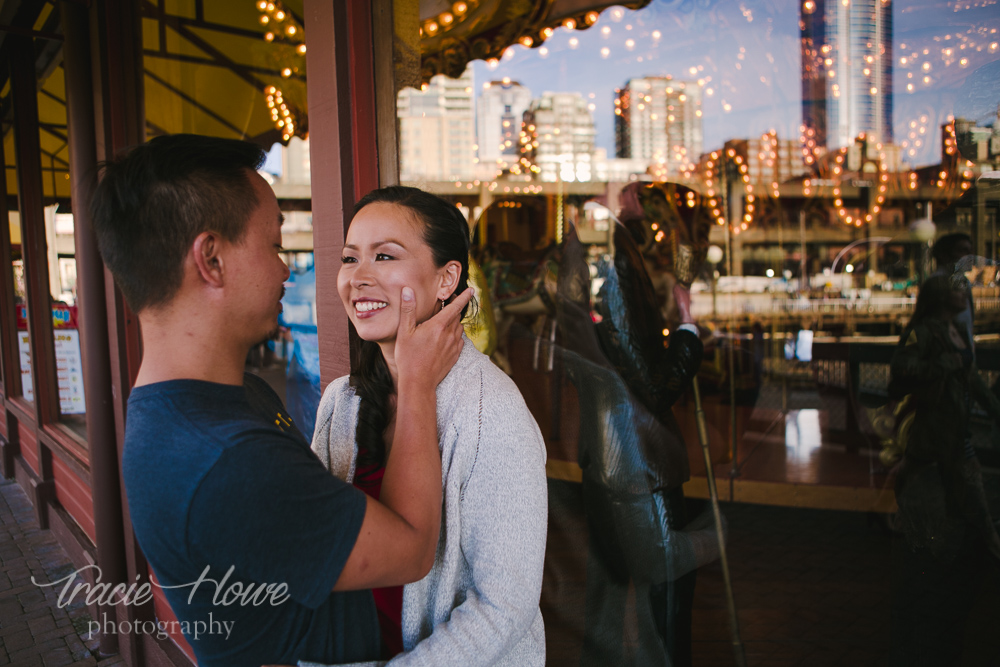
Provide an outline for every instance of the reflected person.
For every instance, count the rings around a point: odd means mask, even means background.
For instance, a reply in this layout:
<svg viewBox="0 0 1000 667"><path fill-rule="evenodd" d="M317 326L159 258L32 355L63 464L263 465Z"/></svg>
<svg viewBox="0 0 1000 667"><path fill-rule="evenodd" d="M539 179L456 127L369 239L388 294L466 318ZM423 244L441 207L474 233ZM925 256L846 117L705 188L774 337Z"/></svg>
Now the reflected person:
<svg viewBox="0 0 1000 667"><path fill-rule="evenodd" d="M718 557L718 543L709 512L690 522L681 485L690 477L686 447L671 407L687 389L701 362L702 345L690 315L689 296L681 285L675 289L684 325L669 336L669 346L664 350L663 323L650 280L636 244L626 227L616 224L614 232L614 257L600 265L598 275L604 279L595 310L601 321L595 325L590 311L588 271L581 246L574 233L567 236L559 280L559 319L566 349L561 356L579 398L581 419L578 460L583 474L583 497L590 537L587 566L586 615L582 665L688 665L691 661L690 633L695 569Z"/></svg>
<svg viewBox="0 0 1000 667"><path fill-rule="evenodd" d="M973 246L971 237L966 233L956 232L941 236L934 244L931 252L936 264L936 269L930 276L960 276L962 270L960 266L962 259L973 255ZM954 316L956 323L970 341L974 341L974 303L970 290L966 296L965 307ZM973 356L975 350L973 345Z"/></svg>
<svg viewBox="0 0 1000 667"><path fill-rule="evenodd" d="M961 654L965 623L988 558L1000 564L1000 538L990 515L983 487L982 473L972 445L971 402L976 401L1000 424L1000 401L989 390L975 366L971 343L964 328L957 325L954 316L967 307L969 287L963 276L941 275L929 278L920 289L915 310L892 357L890 391L897 398L910 393L915 404L915 415L896 485L898 539L894 542L892 665L955 664Z"/></svg>

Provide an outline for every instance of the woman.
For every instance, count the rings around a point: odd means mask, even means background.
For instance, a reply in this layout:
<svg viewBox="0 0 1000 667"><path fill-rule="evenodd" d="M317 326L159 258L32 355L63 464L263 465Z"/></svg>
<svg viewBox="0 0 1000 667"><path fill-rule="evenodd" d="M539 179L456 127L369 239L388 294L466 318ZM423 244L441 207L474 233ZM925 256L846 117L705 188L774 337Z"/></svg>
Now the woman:
<svg viewBox="0 0 1000 667"><path fill-rule="evenodd" d="M435 564L425 579L401 588L375 591L385 645L394 665L543 665L545 660L544 630L539 605L547 524L547 493L544 444L538 428L515 385L466 339L462 355L437 390L438 429L442 458L443 502L442 529ZM418 321L423 321L468 286L469 227L457 208L444 200L414 188L394 186L374 191L359 201L348 232L337 290L361 341L355 372L328 385L320 405L313 448L332 472L377 497L394 426L395 369L393 351L399 320L399 296L403 285L414 288Z"/></svg>
<svg viewBox="0 0 1000 667"><path fill-rule="evenodd" d="M898 507L897 530L901 539L894 546L892 665L958 664L962 647L966 618L981 582L984 556L1000 562L1000 540L989 513L980 468L971 443L971 401L976 400L1000 423L1000 401L990 392L974 366L972 345L963 328L956 327L955 316L968 306L968 281L961 274L931 277L922 285L913 315L892 358L890 392L895 398L910 393L915 404L915 415L895 489Z"/></svg>

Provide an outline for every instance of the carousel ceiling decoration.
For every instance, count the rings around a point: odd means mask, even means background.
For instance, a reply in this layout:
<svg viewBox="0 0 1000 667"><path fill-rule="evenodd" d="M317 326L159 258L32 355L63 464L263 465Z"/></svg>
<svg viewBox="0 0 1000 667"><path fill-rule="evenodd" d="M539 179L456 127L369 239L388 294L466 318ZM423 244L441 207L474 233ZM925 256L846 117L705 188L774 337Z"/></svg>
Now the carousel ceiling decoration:
<svg viewBox="0 0 1000 667"><path fill-rule="evenodd" d="M597 0L393 0L395 32L394 55L397 90L406 87L419 87L440 73L457 79L472 60L496 61L509 47L519 44L527 48L538 48L559 28L574 30L586 29L596 23L601 11L613 5L634 9L645 7L651 0L612 2ZM305 72L306 35L302 19L277 0L253 0L265 43L286 47L282 52L284 59L279 66L282 79L302 79ZM287 102L282 84L267 83L262 89L272 122L285 143L293 136L307 136L308 119L304 111Z"/></svg>
<svg viewBox="0 0 1000 667"><path fill-rule="evenodd" d="M420 85L439 73L454 78L461 75L471 60L498 60L510 46L518 44L528 48L538 48L560 27L572 30L587 29L597 21L601 11L613 5L634 9L645 7L651 0L612 2L596 0L460 0L453 2L442 0L421 0L419 4L419 81L402 81L402 85ZM405 0L396 0L397 13L401 4L413 4ZM396 35L405 43L410 43L401 35Z"/></svg>
<svg viewBox="0 0 1000 667"><path fill-rule="evenodd" d="M304 71L306 49L305 36L300 19L293 13L287 10L279 1L265 0L258 0L256 7L259 13L259 22L265 30L264 40L269 43L284 43L294 47L294 62L286 62L281 69L281 77L287 79ZM281 86L267 85L263 90L271 118L285 143L293 136L306 136L307 126L305 116L296 107L286 103Z"/></svg>

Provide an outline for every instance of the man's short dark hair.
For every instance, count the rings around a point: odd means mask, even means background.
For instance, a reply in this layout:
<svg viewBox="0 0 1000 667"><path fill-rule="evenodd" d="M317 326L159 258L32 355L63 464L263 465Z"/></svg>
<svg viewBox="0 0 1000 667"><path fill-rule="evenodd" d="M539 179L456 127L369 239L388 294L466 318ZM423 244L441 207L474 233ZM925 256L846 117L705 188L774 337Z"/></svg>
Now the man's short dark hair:
<svg viewBox="0 0 1000 667"><path fill-rule="evenodd" d="M157 137L105 165L104 176L95 193L91 208L92 219L102 257L132 309L138 311L168 302L181 286L184 259L196 237L204 231L214 231L227 241L240 242L246 230L246 224L258 202L248 173L263 165L265 154L259 146L238 140L180 134Z"/></svg>
<svg viewBox="0 0 1000 667"><path fill-rule="evenodd" d="M940 267L954 262L961 258L955 256L959 247L964 243L972 247L972 240L969 234L959 232L947 234L939 238L934 244L931 251L932 255L939 268Z"/></svg>

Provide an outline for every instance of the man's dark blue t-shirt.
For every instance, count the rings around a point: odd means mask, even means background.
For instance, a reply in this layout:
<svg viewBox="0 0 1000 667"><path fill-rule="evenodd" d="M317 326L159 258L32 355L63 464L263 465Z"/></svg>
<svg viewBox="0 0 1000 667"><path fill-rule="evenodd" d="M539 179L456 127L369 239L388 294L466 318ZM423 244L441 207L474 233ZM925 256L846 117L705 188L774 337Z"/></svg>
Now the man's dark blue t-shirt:
<svg viewBox="0 0 1000 667"><path fill-rule="evenodd" d="M378 659L379 641L376 613L370 591L330 593L357 539L366 510L363 493L331 475L313 454L276 395L263 380L248 374L242 387L191 380L177 380L136 387L130 395L123 461L123 472L132 524L140 545L168 599L202 667L221 665L295 664L297 660L333 663Z"/></svg>

